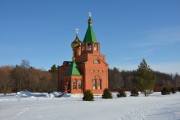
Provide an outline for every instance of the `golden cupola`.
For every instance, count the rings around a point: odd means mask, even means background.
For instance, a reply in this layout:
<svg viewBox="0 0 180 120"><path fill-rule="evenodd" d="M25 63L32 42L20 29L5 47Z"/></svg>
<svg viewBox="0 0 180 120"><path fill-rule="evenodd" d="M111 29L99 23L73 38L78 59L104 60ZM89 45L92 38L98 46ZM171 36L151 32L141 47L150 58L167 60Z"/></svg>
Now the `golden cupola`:
<svg viewBox="0 0 180 120"><path fill-rule="evenodd" d="M71 43L71 46L73 49L78 48L80 47L82 42L79 40L78 35L78 29L76 29L76 36L75 40Z"/></svg>
<svg viewBox="0 0 180 120"><path fill-rule="evenodd" d="M74 49L75 48L79 48L80 47L82 42L80 41L77 35L76 36L75 40L71 43L71 47Z"/></svg>

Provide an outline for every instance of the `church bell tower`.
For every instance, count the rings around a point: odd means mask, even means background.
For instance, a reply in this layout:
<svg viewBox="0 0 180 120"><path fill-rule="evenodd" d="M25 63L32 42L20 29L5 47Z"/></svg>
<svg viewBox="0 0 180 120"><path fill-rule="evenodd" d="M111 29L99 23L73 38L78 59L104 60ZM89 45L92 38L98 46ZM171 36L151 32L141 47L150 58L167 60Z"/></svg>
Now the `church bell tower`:
<svg viewBox="0 0 180 120"><path fill-rule="evenodd" d="M97 41L95 34L92 28L92 24L91 13L89 13L88 26L88 28L85 35L82 45L82 54L90 53L95 54L100 54L100 45Z"/></svg>

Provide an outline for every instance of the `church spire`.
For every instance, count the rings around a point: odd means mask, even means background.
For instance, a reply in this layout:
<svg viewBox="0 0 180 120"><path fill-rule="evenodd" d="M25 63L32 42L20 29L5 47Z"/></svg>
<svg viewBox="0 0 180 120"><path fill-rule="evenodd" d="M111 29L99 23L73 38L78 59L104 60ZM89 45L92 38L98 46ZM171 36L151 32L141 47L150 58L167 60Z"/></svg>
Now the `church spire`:
<svg viewBox="0 0 180 120"><path fill-rule="evenodd" d="M90 11L89 13L88 26L88 28L85 35L83 42L84 43L93 43L97 42L97 40L94 32L92 26L92 20L91 15L92 15Z"/></svg>
<svg viewBox="0 0 180 120"><path fill-rule="evenodd" d="M90 11L89 14L88 25L92 25L92 21L91 16L92 15Z"/></svg>

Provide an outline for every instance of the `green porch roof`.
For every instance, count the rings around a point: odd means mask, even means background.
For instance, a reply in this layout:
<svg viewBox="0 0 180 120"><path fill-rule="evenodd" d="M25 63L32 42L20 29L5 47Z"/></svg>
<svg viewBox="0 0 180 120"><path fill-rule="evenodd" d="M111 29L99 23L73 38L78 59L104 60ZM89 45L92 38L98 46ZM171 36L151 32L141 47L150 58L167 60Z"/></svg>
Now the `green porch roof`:
<svg viewBox="0 0 180 120"><path fill-rule="evenodd" d="M66 74L66 76L81 76L81 74L79 70L77 65L76 64L74 60L73 60Z"/></svg>
<svg viewBox="0 0 180 120"><path fill-rule="evenodd" d="M94 32L91 24L90 25L89 23L88 28L85 35L83 42L86 43L93 43L97 42L97 40Z"/></svg>

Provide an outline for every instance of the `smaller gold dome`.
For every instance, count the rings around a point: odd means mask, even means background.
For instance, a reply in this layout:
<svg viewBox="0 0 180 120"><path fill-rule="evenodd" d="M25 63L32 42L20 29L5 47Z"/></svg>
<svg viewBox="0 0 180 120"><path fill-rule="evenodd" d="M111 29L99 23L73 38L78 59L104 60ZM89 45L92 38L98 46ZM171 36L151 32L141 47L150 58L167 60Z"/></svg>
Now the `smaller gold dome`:
<svg viewBox="0 0 180 120"><path fill-rule="evenodd" d="M80 47L82 42L80 41L77 35L76 36L75 40L71 43L71 47L74 48L79 48Z"/></svg>

